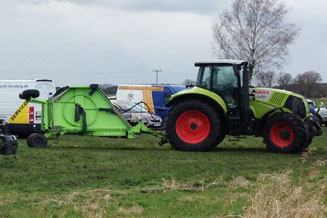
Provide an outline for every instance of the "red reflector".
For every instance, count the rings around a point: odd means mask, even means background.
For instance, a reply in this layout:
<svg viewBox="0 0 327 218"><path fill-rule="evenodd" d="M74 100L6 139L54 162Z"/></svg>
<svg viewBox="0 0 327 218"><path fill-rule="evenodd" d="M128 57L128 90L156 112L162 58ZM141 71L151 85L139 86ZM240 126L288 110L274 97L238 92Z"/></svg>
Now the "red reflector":
<svg viewBox="0 0 327 218"><path fill-rule="evenodd" d="M30 124L34 124L34 107L29 107L29 122Z"/></svg>

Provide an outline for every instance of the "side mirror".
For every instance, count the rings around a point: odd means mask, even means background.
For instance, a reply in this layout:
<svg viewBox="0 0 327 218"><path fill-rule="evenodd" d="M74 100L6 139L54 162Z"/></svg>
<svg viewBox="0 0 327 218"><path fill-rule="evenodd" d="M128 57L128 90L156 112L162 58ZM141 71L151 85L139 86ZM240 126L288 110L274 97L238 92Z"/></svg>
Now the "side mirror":
<svg viewBox="0 0 327 218"><path fill-rule="evenodd" d="M322 102L320 102L318 109L316 111L316 116L320 111L320 109L324 107L324 103Z"/></svg>

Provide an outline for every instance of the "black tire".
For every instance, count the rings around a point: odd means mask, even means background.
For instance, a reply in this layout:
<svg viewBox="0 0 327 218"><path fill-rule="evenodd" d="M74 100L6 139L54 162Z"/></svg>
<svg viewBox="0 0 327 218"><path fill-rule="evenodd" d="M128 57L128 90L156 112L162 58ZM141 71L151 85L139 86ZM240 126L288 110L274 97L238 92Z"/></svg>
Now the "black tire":
<svg viewBox="0 0 327 218"><path fill-rule="evenodd" d="M199 100L186 100L173 105L168 115L167 123L166 128L167 137L171 145L176 149L186 151L207 151L218 145L225 137L225 132L222 127L222 121L219 115L213 107L207 103Z"/></svg>
<svg viewBox="0 0 327 218"><path fill-rule="evenodd" d="M19 94L19 98L22 99L28 100L29 99L32 97L35 98L39 97L40 94L38 90L34 89L29 89L27 90L26 90Z"/></svg>
<svg viewBox="0 0 327 218"><path fill-rule="evenodd" d="M43 134L39 133L32 133L32 134L28 136L27 140L27 144L29 147L38 148L45 148L47 145L47 140L45 136Z"/></svg>
<svg viewBox="0 0 327 218"><path fill-rule="evenodd" d="M297 153L302 151L306 147L310 144L310 139L303 120L300 119L297 115L288 113L278 113L269 119L265 127L265 132L264 136L266 145L268 150L272 152L283 153Z"/></svg>

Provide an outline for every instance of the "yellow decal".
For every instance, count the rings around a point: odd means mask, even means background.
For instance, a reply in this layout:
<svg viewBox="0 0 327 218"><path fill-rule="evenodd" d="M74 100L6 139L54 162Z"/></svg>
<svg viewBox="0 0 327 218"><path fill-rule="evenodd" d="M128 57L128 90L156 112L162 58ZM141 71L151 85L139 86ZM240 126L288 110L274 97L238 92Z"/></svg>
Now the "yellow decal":
<svg viewBox="0 0 327 218"><path fill-rule="evenodd" d="M152 95L152 91L157 91L162 92L164 91L164 87L156 86L119 86L119 90L142 90L143 98L143 100L146 104L146 110L147 108L150 112L155 113L153 101Z"/></svg>
<svg viewBox="0 0 327 218"><path fill-rule="evenodd" d="M154 107L152 95L152 91L150 90L142 90L143 95L143 99L146 104L146 108L151 112L154 113L155 111L154 112Z"/></svg>
<svg viewBox="0 0 327 218"><path fill-rule="evenodd" d="M164 87L159 87L143 86L119 86L119 90L142 90L157 91L164 91Z"/></svg>
<svg viewBox="0 0 327 218"><path fill-rule="evenodd" d="M30 123L29 122L29 108L28 103L29 102L25 101L23 103L15 112L11 117L9 120L9 123L26 124Z"/></svg>

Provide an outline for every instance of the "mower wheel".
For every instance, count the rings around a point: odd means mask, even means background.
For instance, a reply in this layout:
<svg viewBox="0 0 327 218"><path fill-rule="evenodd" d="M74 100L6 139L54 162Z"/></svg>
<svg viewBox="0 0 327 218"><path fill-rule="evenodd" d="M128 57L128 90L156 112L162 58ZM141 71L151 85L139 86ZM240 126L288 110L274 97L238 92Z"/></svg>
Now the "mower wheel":
<svg viewBox="0 0 327 218"><path fill-rule="evenodd" d="M265 142L268 150L273 152L282 153L297 153L303 151L303 149L309 145L312 139L308 138L310 137L306 127L304 121L300 119L297 115L289 113L278 113L272 117L268 120L265 129Z"/></svg>
<svg viewBox="0 0 327 218"><path fill-rule="evenodd" d="M29 89L27 90L26 90L19 94L19 98L22 99L28 100L29 99L32 97L35 98L39 97L40 94L38 90L34 89Z"/></svg>
<svg viewBox="0 0 327 218"><path fill-rule="evenodd" d="M45 136L43 134L39 133L32 133L32 134L28 136L27 140L27 144L29 147L38 148L45 148L47 145L47 140Z"/></svg>
<svg viewBox="0 0 327 218"><path fill-rule="evenodd" d="M180 102L173 106L168 115L168 118L166 128L167 137L171 145L176 149L186 151L207 151L218 145L225 137L225 131L222 125L222 120L216 110L209 104L203 101L197 100L186 100Z"/></svg>

